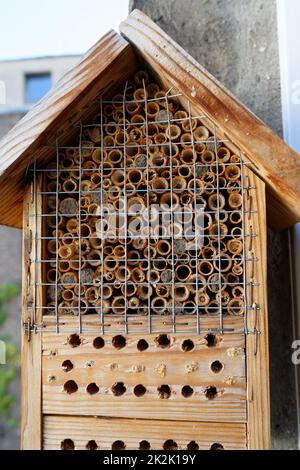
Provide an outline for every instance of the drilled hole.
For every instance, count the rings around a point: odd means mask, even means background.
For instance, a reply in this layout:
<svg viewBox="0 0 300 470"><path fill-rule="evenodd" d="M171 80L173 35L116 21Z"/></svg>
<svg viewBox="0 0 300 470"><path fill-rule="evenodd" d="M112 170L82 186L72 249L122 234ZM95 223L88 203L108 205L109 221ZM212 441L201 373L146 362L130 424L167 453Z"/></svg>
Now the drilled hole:
<svg viewBox="0 0 300 470"><path fill-rule="evenodd" d="M140 339L137 344L137 348L139 351L143 351L147 350L149 346L148 342L144 339Z"/></svg>
<svg viewBox="0 0 300 470"><path fill-rule="evenodd" d="M118 335L113 337L112 342L113 346L117 349L121 349L125 347L126 345L126 339L125 337L121 335Z"/></svg>
<svg viewBox="0 0 300 470"><path fill-rule="evenodd" d="M213 362L210 367L212 372L217 373L221 372L223 368L223 364L219 361L217 360Z"/></svg>
<svg viewBox="0 0 300 470"><path fill-rule="evenodd" d="M135 386L133 391L134 395L138 397L142 397L146 392L146 388L141 384L139 384Z"/></svg>
<svg viewBox="0 0 300 470"><path fill-rule="evenodd" d="M188 352L194 349L194 342L192 340L188 339L187 339L182 342L182 349L184 352Z"/></svg>
<svg viewBox="0 0 300 470"><path fill-rule="evenodd" d="M126 392L126 388L123 382L116 382L112 387L112 393L116 396L121 396Z"/></svg>
<svg viewBox="0 0 300 470"><path fill-rule="evenodd" d="M91 383L87 386L86 390L88 394L93 395L99 392L99 387L95 384L97 383Z"/></svg>
<svg viewBox="0 0 300 470"><path fill-rule="evenodd" d="M72 370L74 366L73 367L73 363L69 360L65 360L62 364L62 367L65 372L68 372Z"/></svg>
<svg viewBox="0 0 300 470"><path fill-rule="evenodd" d="M94 348L99 349L103 348L105 344L105 342L102 337L96 337L93 342L93 344Z"/></svg>
<svg viewBox="0 0 300 470"><path fill-rule="evenodd" d="M224 448L222 444L218 443L213 443L210 448L210 450L224 450Z"/></svg>
<svg viewBox="0 0 300 470"><path fill-rule="evenodd" d="M205 391L205 395L208 399L212 400L213 399L217 396L217 390L215 386L211 386L207 387Z"/></svg>
<svg viewBox="0 0 300 470"><path fill-rule="evenodd" d="M163 445L163 449L166 450L177 450L178 448L178 447L177 443L173 440L169 439L170 440L166 440Z"/></svg>
<svg viewBox="0 0 300 470"><path fill-rule="evenodd" d="M77 383L73 380L68 380L64 385L64 390L69 394L71 394L77 392L78 388L78 387Z"/></svg>
<svg viewBox="0 0 300 470"><path fill-rule="evenodd" d="M190 441L187 446L187 450L199 450L199 445L194 441Z"/></svg>
<svg viewBox="0 0 300 470"><path fill-rule="evenodd" d="M125 450L126 447L124 442L120 440L119 440L112 442L112 450Z"/></svg>
<svg viewBox="0 0 300 470"><path fill-rule="evenodd" d="M61 443L61 450L74 450L75 448L75 446L73 440L69 439L64 439Z"/></svg>
<svg viewBox="0 0 300 470"><path fill-rule="evenodd" d="M217 344L217 340L216 335L210 333L206 335L205 338L208 347L215 347Z"/></svg>
<svg viewBox="0 0 300 470"><path fill-rule="evenodd" d="M158 387L159 398L164 399L168 399L170 397L171 393L171 388L167 385L160 385L162 386Z"/></svg>
<svg viewBox="0 0 300 470"><path fill-rule="evenodd" d="M150 443L146 440L142 440L141 442L140 440L139 446L139 450L150 450L151 448L151 447Z"/></svg>
<svg viewBox="0 0 300 470"><path fill-rule="evenodd" d="M81 340L78 334L73 334L69 336L68 341L69 345L74 348L80 346L81 342Z"/></svg>
<svg viewBox="0 0 300 470"><path fill-rule="evenodd" d="M159 347L164 348L168 348L170 345L171 341L169 336L165 334L160 334L155 340L155 341Z"/></svg>
<svg viewBox="0 0 300 470"><path fill-rule="evenodd" d="M184 397L187 398L191 397L192 396L194 392L193 388L188 385L187 385L183 387L181 392Z"/></svg>
<svg viewBox="0 0 300 470"><path fill-rule="evenodd" d="M98 446L95 440L91 440L87 442L86 447L87 450L91 450L93 451L98 449Z"/></svg>

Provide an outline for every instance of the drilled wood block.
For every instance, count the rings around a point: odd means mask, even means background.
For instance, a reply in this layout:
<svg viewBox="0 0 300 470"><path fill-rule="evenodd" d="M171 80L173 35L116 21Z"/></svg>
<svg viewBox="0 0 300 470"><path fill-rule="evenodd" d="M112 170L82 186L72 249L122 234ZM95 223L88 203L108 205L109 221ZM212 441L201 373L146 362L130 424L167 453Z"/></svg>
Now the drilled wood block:
<svg viewBox="0 0 300 470"><path fill-rule="evenodd" d="M182 422L179 427L176 421L141 420L137 419L112 419L92 417L64 416L53 416L49 415L44 417L44 433L43 446L45 450L53 450L74 448L80 450L91 449L108 450L112 449L143 450L151 449L156 450L162 449L169 450L175 449L202 450L218 449L233 450L246 450L246 424L194 422Z"/></svg>

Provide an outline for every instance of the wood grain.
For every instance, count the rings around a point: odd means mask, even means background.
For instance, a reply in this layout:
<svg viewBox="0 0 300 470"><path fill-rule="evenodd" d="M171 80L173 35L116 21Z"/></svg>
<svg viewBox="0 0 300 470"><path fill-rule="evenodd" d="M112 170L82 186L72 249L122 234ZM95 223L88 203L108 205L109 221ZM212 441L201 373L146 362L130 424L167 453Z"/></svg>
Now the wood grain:
<svg viewBox="0 0 300 470"><path fill-rule="evenodd" d="M70 137L70 131L74 133L74 127L91 112L91 102L103 92L108 92L131 75L136 69L136 60L129 44L114 31L110 31L93 47L89 50L82 60L61 79L48 95L33 108L4 138L0 143L0 224L22 228L22 213L25 177L28 166L32 163L34 156L44 164L54 157L53 146L57 137L62 146Z"/></svg>
<svg viewBox="0 0 300 470"><path fill-rule="evenodd" d="M152 450L161 450L165 441L171 439L175 441L179 449L185 450L191 441L196 441L200 450L209 450L213 444L218 443L222 445L225 450L246 450L246 428L245 424L194 422L181 422L179 427L177 421L166 421L127 419L111 419L94 417L62 416L53 416L49 415L44 417L44 425L43 448L47 450L60 450L63 439L72 439L77 450L85 450L88 441L95 440L99 450L111 450L113 441L122 440L126 446L126 450L138 450L140 442L144 440L148 441Z"/></svg>
<svg viewBox="0 0 300 470"><path fill-rule="evenodd" d="M34 320L34 292L31 284L35 281L35 272L36 274L36 282L41 282L41 271L37 265L36 272L34 267L33 260L35 256L35 249L37 258L41 256L41 243L37 240L36 249L34 239L41 236L41 218L37 219L36 227L34 227L34 218L29 216L34 213L34 205L32 196L33 192L33 185L31 185L26 194L24 202L23 257L22 278L22 337L21 360L21 387L22 391L21 400L21 448L28 450L41 450L42 428L41 401L41 334L31 333L30 340L28 334L24 328L24 324L33 324ZM36 301L37 305L42 305L42 292L41 287L37 287L36 292ZM35 321L37 325L41 323L41 311L37 309ZM41 187L41 178L37 179L37 192ZM41 197L37 197L37 206L41 208Z"/></svg>
<svg viewBox="0 0 300 470"><path fill-rule="evenodd" d="M131 14L120 26L120 30L123 35L134 47L137 52L156 74L167 86L171 86L183 93L199 113L203 112L216 124L223 130L230 139L245 152L253 164L253 168L266 183L268 193L270 193L269 203L275 202L274 208L270 209L268 220L272 228L280 230L288 227L300 220L300 160L299 155L290 148L259 119L232 95L224 87L142 12L134 10Z"/></svg>
<svg viewBox="0 0 300 470"><path fill-rule="evenodd" d="M269 355L268 332L267 286L266 222L265 189L265 184L249 170L246 169L245 176L249 178L250 186L256 187L255 191L250 191L251 200L255 199L258 210L258 214L252 214L251 219L246 216L245 221L246 230L249 231L253 227L253 234L258 235L253 238L251 247L250 237L246 241L246 252L250 258L254 255L257 261L254 265L254 271L250 260L247 264L247 275L249 282L255 282L259 286L253 286L253 292L251 295L250 286L247 291L248 302L256 303L259 308L257 315L257 329L259 333L257 337L252 334L248 335L246 340L248 414L248 421L247 425L248 433L248 443L249 449L270 449L270 402L269 379ZM250 309L248 317L248 328L252 331L255 327L255 312ZM245 203L248 204L250 200L246 199ZM256 346L257 340L257 353L255 356Z"/></svg>

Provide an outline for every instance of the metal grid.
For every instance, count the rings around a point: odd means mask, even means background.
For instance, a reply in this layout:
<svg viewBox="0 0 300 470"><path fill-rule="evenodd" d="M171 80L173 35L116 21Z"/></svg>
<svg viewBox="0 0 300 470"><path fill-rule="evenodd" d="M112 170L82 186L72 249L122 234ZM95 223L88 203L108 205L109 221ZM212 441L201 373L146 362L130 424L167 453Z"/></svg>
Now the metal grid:
<svg viewBox="0 0 300 470"><path fill-rule="evenodd" d="M244 176L244 157L240 151L237 156L230 149L230 140L220 138L216 125L205 115L192 115L191 106L185 112L178 103L179 93L160 93L155 97L149 97L147 73L139 73L137 86L127 82L122 92L109 100L99 98L99 114L92 124L80 123L78 139L69 146L62 146L56 141L56 161L47 168L38 168L35 161L32 169L34 181L34 209L35 227L39 217L44 218L46 227L41 238L45 248L38 258L36 247L39 240L35 229L34 289L43 288L43 305L34 304L34 311L41 309L45 323L58 333L69 318L78 319L78 333L95 331L95 321L99 332L103 334L113 318L115 330L110 327L109 332L129 333L133 324L135 332L188 332L200 334L212 331L202 319L207 318L218 319L218 326L212 330L222 333L237 333L223 324L227 318L244 317L244 334L252 333L247 326L247 311L258 308L247 297L247 290L257 285L252 276L247 277L247 262L252 263L251 274L257 261L251 250L251 240L258 235L252 230L245 232L245 217L251 218L255 210L246 203L250 192L255 190ZM126 227L116 231L114 238L100 238L96 228L103 220L103 208L112 198L112 182L118 175L116 206L123 200L123 208L117 210ZM168 217L171 222L169 234L151 232L150 219L153 202L163 197L169 199ZM132 235L129 231L129 221L141 215L128 206L133 197L140 199L148 217L147 234ZM186 194L192 208L194 233L178 237L175 233L175 217L190 214L183 201ZM208 220L208 228L196 226L196 217L202 212L198 205L200 199L204 207L202 216ZM165 240L169 248L167 256L154 254L160 240ZM142 179L132 187L128 183L131 170L137 170ZM36 268L40 264L46 268L42 282L37 282ZM39 212L36 202L39 195L44 197L46 212ZM37 192L36 179L41 173L44 181L42 191ZM188 177L181 176L182 189L174 183L182 168ZM109 166L111 151L120 156L120 160ZM153 188L156 178L165 179L163 188ZM180 280L178 274L180 265L190 275ZM238 195L237 207L230 205L229 200L232 194ZM131 109L136 107L141 118L132 119ZM125 274L125 280L115 279L120 267ZM236 253L227 248L235 242L240 247ZM135 266L138 270L141 281L132 278ZM150 116L149 108L154 106L158 111L157 116ZM250 251L246 254L245 241L250 237ZM183 290L185 300L178 300L177 292ZM208 274L200 270L200 265L212 270ZM132 96L131 88L140 95L140 100ZM212 195L218 203L212 208L210 203ZM123 256L113 254L117 245ZM178 251L178 239L186 248ZM206 163L203 156L206 152L211 161ZM149 295L138 295L144 288ZM139 241L144 250L135 249ZM160 263L164 266L163 270L154 267ZM175 139L171 131L179 132ZM132 135L142 136L134 141ZM182 159L186 153L190 161ZM171 277L165 278L166 269ZM153 280L153 270L158 278ZM71 197L72 203L65 203Z"/></svg>

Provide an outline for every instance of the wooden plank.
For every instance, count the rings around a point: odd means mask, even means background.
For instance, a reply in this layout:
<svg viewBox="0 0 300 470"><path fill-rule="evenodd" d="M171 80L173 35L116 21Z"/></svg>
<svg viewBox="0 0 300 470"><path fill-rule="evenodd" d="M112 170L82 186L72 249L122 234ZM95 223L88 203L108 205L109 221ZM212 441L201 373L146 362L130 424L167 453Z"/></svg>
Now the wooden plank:
<svg viewBox="0 0 300 470"><path fill-rule="evenodd" d="M274 229L282 229L290 226L300 220L300 160L299 155L290 148L259 119L232 95L212 76L142 12L134 10L131 14L120 26L120 30L124 37L131 43L157 76L161 78L168 87L172 86L180 91L191 103L198 112L203 112L224 131L229 138L245 152L253 164L253 168L266 183L268 191L276 202L276 208L270 211L269 222ZM276 209L280 205L280 217Z"/></svg>
<svg viewBox="0 0 300 470"><path fill-rule="evenodd" d="M269 356L268 333L267 287L266 223L265 188L265 184L256 176L251 171L246 169L245 176L249 178L250 185L256 187L255 191L250 191L250 199L245 198L245 204L249 204L250 201L255 200L258 208L258 214L253 214L250 220L245 216L245 223L247 231L253 227L253 234L256 235L251 241L249 237L246 241L246 253L251 258L253 254L257 260L252 267L252 262L247 262L247 273L248 281L255 282L259 286L253 286L253 290L252 295L249 287L247 291L248 303L256 303L259 308L257 315L257 329L260 334L256 336L252 334L248 335L246 339L248 414L248 443L249 449L270 449L270 407L269 384ZM248 318L248 327L251 331L255 328L255 312L250 310ZM257 342L257 354L255 354L256 350L256 340Z"/></svg>
<svg viewBox="0 0 300 470"><path fill-rule="evenodd" d="M61 79L48 95L33 108L4 138L0 144L0 224L21 228L22 224L22 209L24 189L24 175L35 154L38 161L45 163L54 156L52 147L57 137L62 146L69 137L69 131L90 113L89 107L94 99L102 93L111 90L119 83L125 80L136 70L136 60L131 48L126 41L114 31L110 31L93 47L89 50L82 60Z"/></svg>
<svg viewBox="0 0 300 470"><path fill-rule="evenodd" d="M105 345L100 349L96 349L93 345L93 341L101 338L94 335L88 335L84 337L83 344L75 348L71 346L64 335L43 334L43 383L62 387L67 380L73 380L79 385L85 387L91 383L101 384L104 388L109 388L118 381L122 381L131 388L138 384L157 387L163 382L171 386L176 385L183 385L207 387L213 384L219 389L223 388L224 384L232 388L240 388L245 386L245 374L244 335L224 335L219 347L208 347L203 336L191 336L187 339L195 345L192 351L183 352L182 344L186 345L186 340L176 336L172 338L173 341L169 349L163 349L157 346L154 335L145 335L141 339L150 346L144 351L138 351L140 336L126 336L126 347L117 350L112 343L112 338L105 335ZM72 370L65 370L63 365L66 361L71 361L72 365Z"/></svg>
<svg viewBox="0 0 300 470"><path fill-rule="evenodd" d="M92 333L102 333L107 334L116 333L125 334L125 326L124 319L120 316L108 314L104 316L103 326L98 315L85 315L81 317L82 328L81 332L85 334ZM149 324L147 316L132 315L127 317L127 328L129 334L137 333L142 334L148 333L149 328ZM196 314L194 317L182 315L176 315L176 332L179 334L192 334L197 332L197 319ZM172 323L172 317L156 315L158 316L153 315L151 325L152 332L164 332L170 334L173 332ZM204 334L211 332L217 335L220 326L219 315L214 316L202 315L200 321L200 332ZM79 325L78 316L64 315L60 315L58 324L60 333L75 332L79 330ZM242 317L228 315L224 317L224 327L228 332L229 335L244 331L244 322ZM43 320L43 331L56 332L56 317L52 315L44 315Z"/></svg>
<svg viewBox="0 0 300 470"><path fill-rule="evenodd" d="M115 441L120 440L124 442L126 450L139 450L141 441L147 441L150 445L152 450L158 450L163 449L164 443L170 439L175 441L179 449L187 449L189 444L194 441L199 446L199 450L208 450L215 444L221 444L225 450L246 450L246 428L245 424L195 422L181 422L179 427L177 422L171 421L164 421L129 419L110 419L94 417L87 417L53 416L49 415L44 417L43 449L48 450L59 450L64 440L69 438L73 441L76 450L85 450L88 442L94 440L99 450L110 450Z"/></svg>
<svg viewBox="0 0 300 470"><path fill-rule="evenodd" d="M41 406L41 335L33 333L29 336L24 327L25 322L33 324L34 320L34 297L36 297L36 305L42 305L42 289L38 286L35 294L32 284L35 280L41 282L41 271L38 264L35 269L33 261L35 256L40 257L41 253L41 245L40 241L34 241L35 237L40 237L41 233L41 218L37 218L37 223L35 228L34 223L34 218L29 216L35 212L33 197L33 183L28 190L24 199L24 215L23 248L22 289L22 337L21 360L21 386L22 390L21 403L21 448L36 450L41 449L41 429L42 425ZM35 321L37 324L41 323L41 311L37 309ZM41 197L37 196L37 208L41 209ZM38 192L41 187L41 180L39 177L36 184Z"/></svg>

